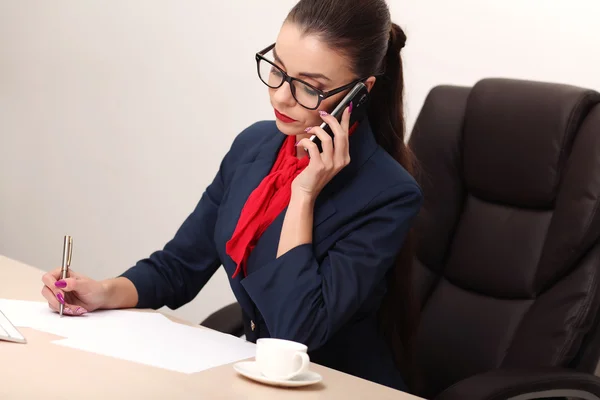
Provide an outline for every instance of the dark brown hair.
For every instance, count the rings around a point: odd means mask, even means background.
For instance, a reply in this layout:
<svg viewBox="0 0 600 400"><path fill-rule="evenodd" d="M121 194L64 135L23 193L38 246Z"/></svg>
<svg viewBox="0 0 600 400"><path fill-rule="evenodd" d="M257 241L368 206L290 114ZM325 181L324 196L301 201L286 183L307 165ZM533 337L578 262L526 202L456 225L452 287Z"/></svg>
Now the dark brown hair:
<svg viewBox="0 0 600 400"><path fill-rule="evenodd" d="M410 173L414 175L414 158L404 141L403 91L404 87L402 64L400 53L406 42L406 36L399 26L391 22L389 10L385 0L300 0L289 14L286 20L297 25L305 35L316 35L331 48L347 57L357 78L378 77L372 89L368 115L377 142ZM394 354L396 364L409 384L413 381L412 339L418 313L412 297L412 273L413 253L412 234L409 233L403 244L399 242L399 252L395 267L391 269L387 277L388 289L379 311L379 317L381 328Z"/></svg>

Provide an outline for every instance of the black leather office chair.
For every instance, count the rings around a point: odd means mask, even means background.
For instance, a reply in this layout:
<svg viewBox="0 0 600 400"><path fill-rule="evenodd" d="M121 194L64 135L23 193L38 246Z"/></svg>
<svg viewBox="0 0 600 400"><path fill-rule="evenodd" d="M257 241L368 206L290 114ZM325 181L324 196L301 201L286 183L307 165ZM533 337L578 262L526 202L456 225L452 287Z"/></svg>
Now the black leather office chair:
<svg viewBox="0 0 600 400"><path fill-rule="evenodd" d="M240 337L244 335L244 328L242 316L242 310L239 303L235 302L224 307L210 314L200 325L221 332Z"/></svg>
<svg viewBox="0 0 600 400"><path fill-rule="evenodd" d="M420 388L414 388L415 394L429 399L518 400L563 397L600 400L600 380L593 375L600 357L600 211L600 94L590 90L557 84L501 79L484 79L473 87L439 86L430 92L415 124L410 143L420 163L420 180L425 196L424 206L415 224L418 244L415 266L415 286L422 308L416 344ZM220 315L225 320L238 317L234 305Z"/></svg>
<svg viewBox="0 0 600 400"><path fill-rule="evenodd" d="M598 399L600 395L600 380L592 375L597 367L600 353L599 313L600 289L600 94L590 90L557 84L501 79L484 79L471 88L444 86L432 89L419 115L409 142L421 164L421 182L425 195L425 202L415 226L418 237L415 286L422 304L422 311L417 337L417 358L422 385L417 394L427 398L445 399L529 399L555 397Z"/></svg>

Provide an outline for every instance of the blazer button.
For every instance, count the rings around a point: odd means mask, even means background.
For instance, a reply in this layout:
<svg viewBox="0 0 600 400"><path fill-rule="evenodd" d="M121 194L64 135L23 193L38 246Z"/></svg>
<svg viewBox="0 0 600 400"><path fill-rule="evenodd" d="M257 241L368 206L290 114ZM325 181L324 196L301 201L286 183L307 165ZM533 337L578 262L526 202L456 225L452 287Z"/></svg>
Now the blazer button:
<svg viewBox="0 0 600 400"><path fill-rule="evenodd" d="M255 331L255 327L256 327L254 322L252 319L250 322L250 326L252 331Z"/></svg>

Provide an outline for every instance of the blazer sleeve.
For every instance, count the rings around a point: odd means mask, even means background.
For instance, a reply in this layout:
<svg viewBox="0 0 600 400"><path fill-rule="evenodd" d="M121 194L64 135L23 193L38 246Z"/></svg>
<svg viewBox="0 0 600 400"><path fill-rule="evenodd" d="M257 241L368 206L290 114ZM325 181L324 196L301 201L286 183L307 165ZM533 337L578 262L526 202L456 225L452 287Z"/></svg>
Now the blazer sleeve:
<svg viewBox="0 0 600 400"><path fill-rule="evenodd" d="M131 281L137 289L138 303L136 307L157 309L165 305L172 309L176 309L194 299L200 291L220 266L221 262L214 239L215 227L219 207L225 191L227 178L235 167L240 150L244 145L240 143L246 136L243 131L236 139L222 161L219 169L211 184L207 187L192 213L187 217L174 236L162 249L139 261L121 275Z"/></svg>
<svg viewBox="0 0 600 400"><path fill-rule="evenodd" d="M292 340L304 343L311 350L321 347L357 312L362 304L382 281L393 264L414 218L422 205L422 193L416 184L403 184L386 190L375 197L362 212L360 217L352 221L347 234L334 244L320 262L315 257L312 244L299 245L247 276L241 282L258 308L272 337Z"/></svg>

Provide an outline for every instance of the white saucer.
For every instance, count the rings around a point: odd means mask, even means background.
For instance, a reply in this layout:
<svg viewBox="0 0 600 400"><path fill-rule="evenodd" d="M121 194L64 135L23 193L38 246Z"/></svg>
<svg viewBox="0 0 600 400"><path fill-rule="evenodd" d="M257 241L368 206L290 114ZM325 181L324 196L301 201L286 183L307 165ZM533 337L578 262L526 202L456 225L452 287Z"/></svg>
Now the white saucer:
<svg viewBox="0 0 600 400"><path fill-rule="evenodd" d="M235 371L244 376L255 381L270 385L284 387L298 387L312 385L322 381L322 376L315 372L309 371L299 375L289 380L285 380L271 379L264 376L258 369L255 361L244 361L234 364Z"/></svg>

